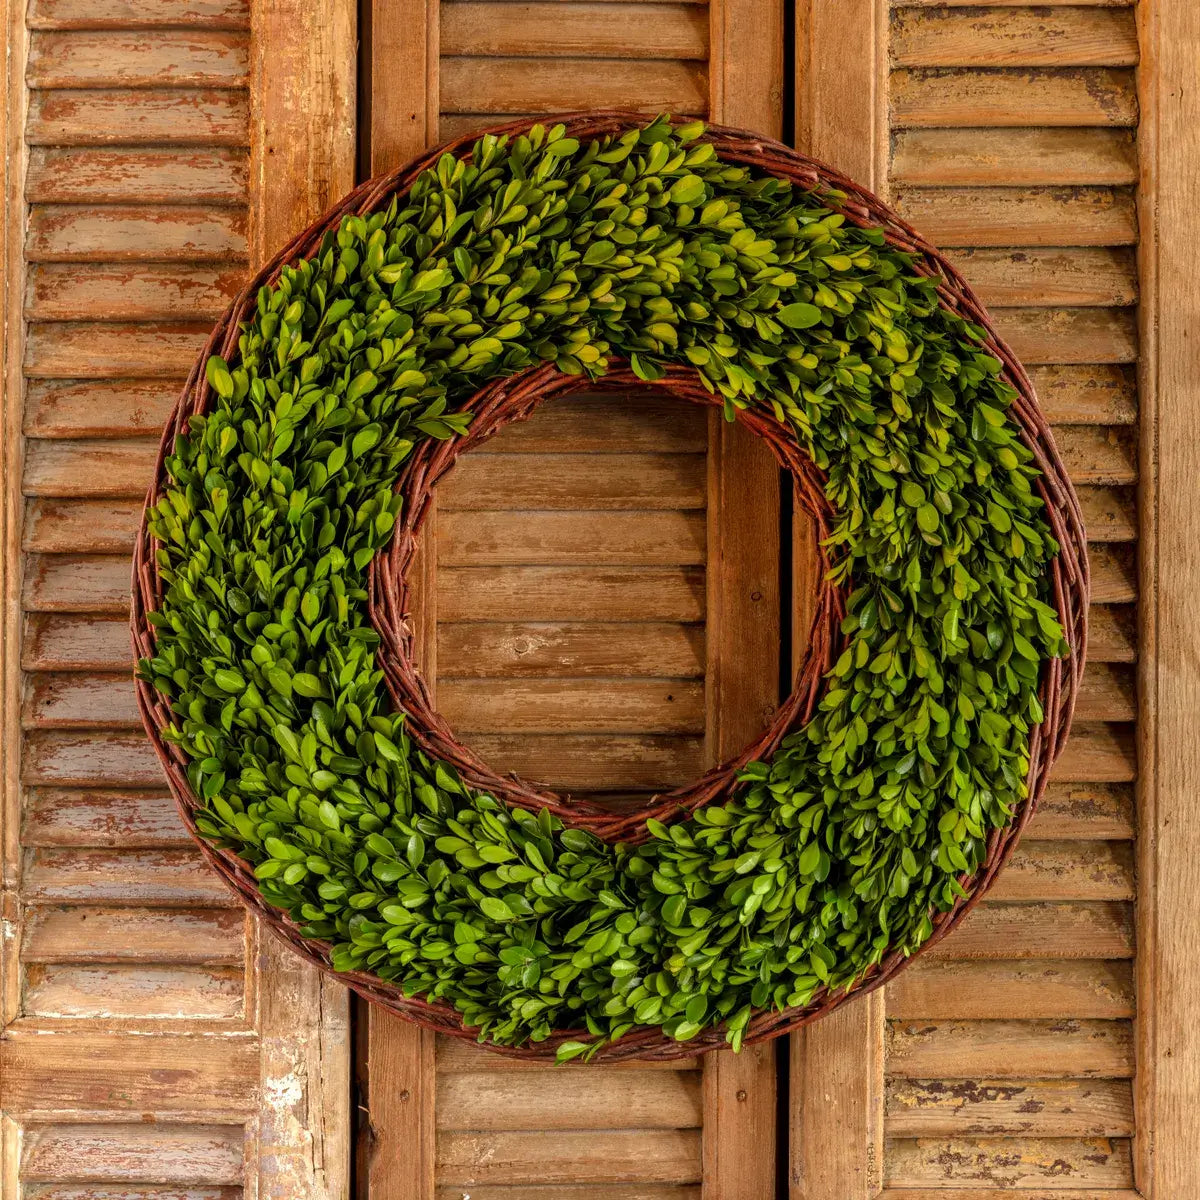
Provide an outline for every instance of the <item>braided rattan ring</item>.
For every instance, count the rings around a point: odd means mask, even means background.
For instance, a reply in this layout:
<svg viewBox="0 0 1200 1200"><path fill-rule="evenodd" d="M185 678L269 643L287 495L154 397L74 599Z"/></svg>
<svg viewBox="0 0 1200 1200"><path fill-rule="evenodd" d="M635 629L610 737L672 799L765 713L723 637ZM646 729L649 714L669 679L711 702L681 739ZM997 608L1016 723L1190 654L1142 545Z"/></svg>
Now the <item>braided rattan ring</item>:
<svg viewBox="0 0 1200 1200"><path fill-rule="evenodd" d="M843 594L830 582L821 583L808 652L791 694L760 738L733 759L632 814L564 798L510 776L499 776L454 738L413 662L407 573L436 482L462 454L514 421L526 419L543 403L581 388L645 386L626 365L614 364L600 382L564 375L549 365L493 381L462 406L474 415L468 434L447 441L423 440L406 462L398 487L405 500L393 541L370 567L370 613L384 643L378 657L392 700L408 714L408 733L432 756L455 767L465 784L517 807L545 809L607 841L637 842L649 816L667 820L725 794L744 764L770 757L785 736L810 718L823 690L824 678L842 646ZM834 170L771 140L712 125L706 134L722 160L791 182L802 189L835 189L846 196L837 207L855 227L882 229L889 245L915 256L914 272L937 279L940 304L986 330L985 351L1003 363L1002 378L1020 394L1009 410L1042 475L1037 484L1049 526L1061 549L1050 565L1052 600L1073 653L1043 664L1040 690L1044 719L1031 733L1027 799L1008 826L991 832L984 864L965 885L969 895L935 916L926 949L956 927L1004 866L1045 790L1048 774L1068 734L1083 667L1089 590L1086 544L1080 509L1027 374L993 328L984 308L952 264L882 202ZM253 315L259 289L277 280L281 268L316 253L324 236L348 214L369 214L384 207L445 153L467 155L479 134L470 134L355 189L256 272L220 321L197 359L163 435L148 505L158 500L168 485L163 461L192 416L208 412L214 398L203 369L210 354L234 361L241 325ZM200 804L189 785L184 754L160 735L173 719L169 701L141 678L136 686L142 717L185 823L208 861L246 906L300 955L324 970L331 970L330 946L303 934L287 914L263 901L252 867L231 850L215 847L197 833L195 818ZM832 517L821 474L781 424L754 410L741 410L737 417L767 442L780 465L791 475L798 508L810 514L820 545ZM880 987L911 959L893 950L849 992L822 990L802 1009L755 1011L744 1041L770 1039L813 1021L855 994ZM399 988L365 972L338 972L336 976L370 1001L438 1033L475 1039L453 1006L405 997ZM132 631L135 656L146 659L155 653L155 631L147 617L163 600L153 539L144 519L134 552ZM654 1027L635 1027L599 1054L600 1059L670 1059L725 1045L720 1027L679 1043ZM569 136L585 140L621 132L646 120L634 113L608 112L562 116ZM654 387L676 398L700 404L720 404L689 368L671 368ZM495 1049L524 1058L550 1057L569 1030L536 1045ZM514 121L489 132L517 134L528 124Z"/></svg>

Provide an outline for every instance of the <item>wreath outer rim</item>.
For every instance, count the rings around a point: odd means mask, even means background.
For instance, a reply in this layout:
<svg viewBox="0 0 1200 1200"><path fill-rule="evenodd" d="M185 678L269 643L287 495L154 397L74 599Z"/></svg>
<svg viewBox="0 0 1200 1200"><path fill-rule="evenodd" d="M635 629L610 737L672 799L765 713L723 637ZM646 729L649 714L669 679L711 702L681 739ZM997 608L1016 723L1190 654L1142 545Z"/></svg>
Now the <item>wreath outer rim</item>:
<svg viewBox="0 0 1200 1200"><path fill-rule="evenodd" d="M1069 734L1086 656L1090 577L1082 512L1028 373L994 328L986 309L955 265L875 195L831 167L777 141L708 122L701 140L712 142L723 160L786 179L806 189L844 193L836 207L856 227L882 229L888 245L915 256L914 271L940 280L936 289L941 305L984 329L983 348L1002 363L1001 378L1018 392L1009 410L1040 471L1035 487L1044 502L1046 519L1060 548L1050 564L1054 605L1072 652L1068 658L1047 660L1038 693L1046 716L1030 733L1026 800L1009 824L989 832L985 862L974 875L958 877L969 894L932 918L933 932L911 956L893 949L848 989L819 989L803 1008L756 1010L745 1030L744 1046L802 1028L856 996L875 990L958 926L1007 863L1045 791L1050 770ZM203 369L211 354L227 359L237 350L241 321L253 310L259 289L277 280L283 268L315 252L324 234L348 215L370 213L410 187L419 174L448 153L469 159L472 145L485 134L517 134L530 128L527 117L465 134L384 175L365 181L328 209L256 271L219 320L197 358L163 430L133 553L130 627L134 661L154 654L155 634L146 615L159 607L162 592L146 512L162 496L166 457L191 416L206 413L214 394ZM194 820L198 804L186 777L186 759L178 746L163 741L160 730L171 722L170 706L147 680L134 679L139 712L189 836L239 901L295 952L366 999L429 1030L466 1040L479 1040L451 1005L404 996L400 988L366 972L333 970L331 943L302 935L289 915L264 901L251 867L231 850L214 847L199 834ZM617 1042L603 1045L592 1061L676 1060L727 1047L723 1025L716 1025L681 1043L654 1027L634 1027ZM596 138L645 124L646 114L606 109L545 116L542 125L564 124L571 136ZM491 1051L522 1059L551 1059L558 1044L580 1037L578 1029L558 1031L542 1042L519 1047L485 1043Z"/></svg>

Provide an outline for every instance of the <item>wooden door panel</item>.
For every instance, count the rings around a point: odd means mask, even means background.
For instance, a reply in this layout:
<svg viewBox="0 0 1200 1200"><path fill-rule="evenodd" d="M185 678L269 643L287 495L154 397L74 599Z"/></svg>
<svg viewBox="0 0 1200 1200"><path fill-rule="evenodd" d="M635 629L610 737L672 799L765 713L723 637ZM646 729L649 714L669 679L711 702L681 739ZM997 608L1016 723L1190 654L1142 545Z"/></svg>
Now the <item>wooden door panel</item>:
<svg viewBox="0 0 1200 1200"><path fill-rule="evenodd" d="M436 518L422 548L421 585L415 598L426 674L436 676L436 702L468 744L497 766L578 794L598 792L626 805L684 781L737 750L761 728L779 697L779 478L769 454L738 428L643 389L627 396L559 401L460 462L439 488ZM563 1104L563 1075L547 1067L518 1069L482 1050L438 1040L369 1012L365 1072L372 1135L366 1157L372 1194L517 1196L529 1187L564 1184L599 1197L770 1194L774 1191L775 1055L773 1048L670 1067L584 1068L573 1104ZM380 0L372 8L371 170L379 172L434 142L513 117L606 106L710 115L776 132L780 125L780 13L773 6L595 3L512 5L455 0L406 6ZM396 1101L382 1064L401 1061L421 1076L422 1105ZM424 69L397 94L390 65L424 47ZM419 1145L419 1155L401 1156L395 1146Z"/></svg>

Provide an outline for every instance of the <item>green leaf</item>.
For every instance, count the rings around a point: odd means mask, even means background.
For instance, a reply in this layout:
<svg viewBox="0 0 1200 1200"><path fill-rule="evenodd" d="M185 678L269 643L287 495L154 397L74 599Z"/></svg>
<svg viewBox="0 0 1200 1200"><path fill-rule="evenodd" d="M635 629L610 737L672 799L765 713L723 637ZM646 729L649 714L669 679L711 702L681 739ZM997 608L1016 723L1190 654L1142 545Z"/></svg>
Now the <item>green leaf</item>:
<svg viewBox="0 0 1200 1200"><path fill-rule="evenodd" d="M814 305L809 303L797 302L788 305L778 310L776 316L780 323L791 329L807 329L820 323L822 318L821 310Z"/></svg>

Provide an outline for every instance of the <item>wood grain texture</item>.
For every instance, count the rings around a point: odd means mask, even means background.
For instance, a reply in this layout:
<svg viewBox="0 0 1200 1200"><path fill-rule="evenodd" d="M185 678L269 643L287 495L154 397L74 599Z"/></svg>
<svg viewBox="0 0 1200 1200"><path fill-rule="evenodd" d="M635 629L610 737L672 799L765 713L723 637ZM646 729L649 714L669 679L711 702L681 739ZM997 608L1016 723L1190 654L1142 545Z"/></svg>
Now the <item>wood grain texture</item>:
<svg viewBox="0 0 1200 1200"><path fill-rule="evenodd" d="M663 111L681 115L702 115L708 108L704 68L695 62L678 60L649 61L623 58L500 58L446 57L441 62L440 91L443 114L543 114L592 108L624 108L652 114Z"/></svg>
<svg viewBox="0 0 1200 1200"><path fill-rule="evenodd" d="M350 188L354 180L356 6L347 0L314 7L292 0L269 0L254 7L251 138L251 255L260 262ZM351 1176L349 1000L345 989L259 930L260 980L257 991L262 1099L251 1166L260 1200L306 1196L331 1199L346 1196Z"/></svg>
<svg viewBox="0 0 1200 1200"><path fill-rule="evenodd" d="M40 91L31 96L26 134L31 145L70 146L95 146L146 143L198 146L246 146L250 103L247 91L207 89L76 89Z"/></svg>
<svg viewBox="0 0 1200 1200"><path fill-rule="evenodd" d="M977 128L911 129L898 130L894 138L891 171L894 181L915 185L953 186L1130 185L1137 181L1137 152L1133 132L1124 129L1070 128L981 129Z"/></svg>
<svg viewBox="0 0 1200 1200"><path fill-rule="evenodd" d="M780 485L778 468L769 454L746 430L709 412L708 478L707 609L708 720L705 755L709 763L720 761L739 750L762 729L779 699L780 559ZM703 1079L703 1200L766 1200L776 1194L776 1057L773 1044L745 1049L737 1056L728 1051L706 1055ZM777 137L782 127L783 15L779 0L711 0L709 11L710 44L708 111L713 119Z"/></svg>
<svg viewBox="0 0 1200 1200"><path fill-rule="evenodd" d="M1137 108L1134 74L1131 69L1102 67L998 69L923 67L899 69L891 76L891 115L895 128L976 126L983 127L1128 127L1136 124Z"/></svg>
<svg viewBox="0 0 1200 1200"><path fill-rule="evenodd" d="M1131 1078L1134 1072L1134 1041L1130 1022L1118 1020L1029 1020L1009 1018L985 1021L889 1021L886 1046L888 1078L921 1079L972 1078L1021 1078L1072 1079Z"/></svg>
<svg viewBox="0 0 1200 1200"><path fill-rule="evenodd" d="M889 1138L886 1149L886 1185L900 1187L938 1186L952 1179L967 1184L1024 1190L1040 1186L1127 1187L1133 1183L1130 1144L1127 1139L1092 1138L1003 1138L957 1137L949 1138Z"/></svg>
<svg viewBox="0 0 1200 1200"><path fill-rule="evenodd" d="M593 57L619 59L706 60L709 56L709 21L704 6L687 3L614 3L610 0L568 3L510 3L506 0L453 0L442 5L440 47L444 56L521 57Z"/></svg>
<svg viewBox="0 0 1200 1200"><path fill-rule="evenodd" d="M1065 8L1049 10L1015 7L1011 10L994 13L953 12L935 8L898 8L893 15L890 30L892 62L897 66L948 66L1013 67L1038 66L1133 66L1139 57L1134 13L1124 8Z"/></svg>
<svg viewBox="0 0 1200 1200"><path fill-rule="evenodd" d="M879 992L855 1000L789 1038L789 1145L788 1194L792 1200L873 1200L883 1182L884 1002ZM833 164L886 199L890 193L887 162L889 137L888 5L880 0L808 0L797 6L796 103L795 124L797 148ZM797 596L812 590L815 580L806 533L797 521L793 539L794 557L793 587ZM797 650L802 650L804 612L795 615L792 636Z"/></svg>
<svg viewBox="0 0 1200 1200"><path fill-rule="evenodd" d="M1192 325L1197 293L1185 250L1198 229L1192 202L1200 159L1197 97L1186 81L1200 46L1200 15L1194 6L1173 0L1158 0L1142 5L1140 27L1143 47L1142 102L1146 122L1140 139L1142 175L1141 216L1147 235L1142 256L1143 334L1146 350L1140 381L1148 403L1143 444L1142 520L1144 524L1141 691L1145 714L1142 729L1143 784L1139 794L1138 868L1142 886L1139 908L1140 990L1153 999L1139 1027L1139 1136L1136 1150L1137 1182L1144 1193L1161 1200L1188 1189L1194 1176L1196 1113L1200 1098L1200 1035L1191 1014L1200 1002L1200 924L1193 900L1200 882L1200 826L1193 803L1198 769L1191 732L1200 692L1200 633L1189 598L1194 592L1198 469L1195 440L1183 432L1193 423L1200 400L1196 378L1198 351Z"/></svg>
<svg viewBox="0 0 1200 1200"><path fill-rule="evenodd" d="M355 1079L365 1110L359 1113L356 1154L360 1167L359 1192L371 1200L380 1200L393 1195L419 1200L433 1200L436 1178L435 1118L438 1108L434 1034L360 1002L355 1010L360 1027ZM368 142L371 174L379 174L413 159L437 140L440 103L439 25L441 5L435 0L372 0L368 27L370 75L365 84L367 124L360 133ZM412 577L417 629L417 658L433 689L437 686L438 636L437 500L424 527Z"/></svg>

